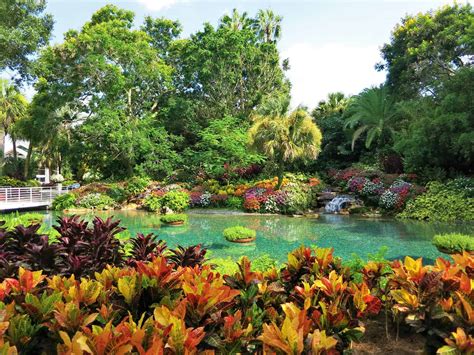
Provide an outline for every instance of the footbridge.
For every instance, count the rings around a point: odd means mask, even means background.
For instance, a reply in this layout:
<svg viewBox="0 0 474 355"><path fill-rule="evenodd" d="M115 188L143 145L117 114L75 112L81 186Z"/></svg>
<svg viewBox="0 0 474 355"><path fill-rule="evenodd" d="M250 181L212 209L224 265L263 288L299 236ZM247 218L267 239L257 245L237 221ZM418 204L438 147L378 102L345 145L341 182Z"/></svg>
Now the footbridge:
<svg viewBox="0 0 474 355"><path fill-rule="evenodd" d="M0 187L0 212L4 212L18 210L36 209L49 207L56 196L70 191L70 189L65 187L64 188L58 185L57 187Z"/></svg>

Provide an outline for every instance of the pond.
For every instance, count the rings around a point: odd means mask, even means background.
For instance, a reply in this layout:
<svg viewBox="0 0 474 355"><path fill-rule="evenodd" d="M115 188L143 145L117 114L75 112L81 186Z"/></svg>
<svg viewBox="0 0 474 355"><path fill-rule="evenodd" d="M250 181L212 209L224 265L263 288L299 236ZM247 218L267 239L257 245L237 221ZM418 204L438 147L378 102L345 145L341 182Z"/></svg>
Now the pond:
<svg viewBox="0 0 474 355"><path fill-rule="evenodd" d="M189 214L189 223L185 226L176 227L160 226L159 215L140 211L112 211L95 213L102 217L113 216L122 221L122 225L128 228L132 236L139 232L157 234L159 239L165 240L170 247L201 244L208 249L212 257L231 257L236 259L246 254L251 258L266 254L282 262L286 260L287 253L301 245L325 247L334 247L336 255L347 259L355 253L364 258L370 253L374 253L384 246L388 248L386 257L390 259L401 258L407 255L414 257L423 257L429 262L442 255L431 243L432 238L436 233L459 232L473 234L474 224L448 224L398 220L394 219L368 219L360 217L324 214L317 218L298 218L283 216L256 215L216 210L191 210ZM221 234L226 227L240 225L257 230L257 241L249 244L239 244L227 242ZM50 226L58 215L48 211L46 221ZM93 215L85 215L89 220Z"/></svg>

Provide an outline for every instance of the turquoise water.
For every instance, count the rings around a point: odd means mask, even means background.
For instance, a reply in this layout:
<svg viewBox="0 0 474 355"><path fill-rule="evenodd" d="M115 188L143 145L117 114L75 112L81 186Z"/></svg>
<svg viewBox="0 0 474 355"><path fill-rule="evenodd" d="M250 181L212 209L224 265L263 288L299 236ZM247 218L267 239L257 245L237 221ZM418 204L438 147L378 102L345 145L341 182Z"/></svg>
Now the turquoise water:
<svg viewBox="0 0 474 355"><path fill-rule="evenodd" d="M309 218L296 218L284 216L251 215L212 210L190 211L188 225L179 227L160 226L159 215L140 211L113 211L96 213L102 217L113 216L121 220L123 226L127 227L133 236L138 232L157 234L160 239L164 239L169 246L201 244L209 250L214 257L228 257L237 258L246 255L252 258L266 253L280 261L285 261L287 253L301 245L327 247L334 247L336 255L346 258L350 257L355 253L364 258L370 253L374 253L384 246L389 247L386 257L390 259L399 258L409 255L413 257L424 257L429 262L442 255L431 243L432 238L436 233L459 232L473 234L474 224L447 224L397 220L393 219L366 219L352 216L330 215L321 215L319 219ZM243 245L227 242L222 235L224 228L240 225L257 230L257 240L253 243ZM48 212L46 220L49 224L53 223L57 216ZM87 214L86 218L93 217Z"/></svg>

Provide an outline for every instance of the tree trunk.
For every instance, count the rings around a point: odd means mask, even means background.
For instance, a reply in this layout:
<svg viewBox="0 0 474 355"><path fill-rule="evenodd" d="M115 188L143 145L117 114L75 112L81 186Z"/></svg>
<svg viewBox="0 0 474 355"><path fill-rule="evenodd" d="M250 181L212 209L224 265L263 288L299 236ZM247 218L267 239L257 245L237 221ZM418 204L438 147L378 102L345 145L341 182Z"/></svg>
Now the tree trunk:
<svg viewBox="0 0 474 355"><path fill-rule="evenodd" d="M26 158L25 160L24 171L24 175L25 179L28 179L29 177L29 170L33 148L33 145L30 141L29 145Z"/></svg>
<svg viewBox="0 0 474 355"><path fill-rule="evenodd" d="M4 158L5 142L5 131L2 129L0 129L0 175L4 174L3 173Z"/></svg>
<svg viewBox="0 0 474 355"><path fill-rule="evenodd" d="M277 176L278 180L277 185L275 189L278 190L281 188L283 182L284 168L284 164L282 163L280 163L278 167L277 174Z"/></svg>
<svg viewBox="0 0 474 355"><path fill-rule="evenodd" d="M13 149L13 157L16 163L17 159L17 154L16 139L12 134L11 136L12 143Z"/></svg>

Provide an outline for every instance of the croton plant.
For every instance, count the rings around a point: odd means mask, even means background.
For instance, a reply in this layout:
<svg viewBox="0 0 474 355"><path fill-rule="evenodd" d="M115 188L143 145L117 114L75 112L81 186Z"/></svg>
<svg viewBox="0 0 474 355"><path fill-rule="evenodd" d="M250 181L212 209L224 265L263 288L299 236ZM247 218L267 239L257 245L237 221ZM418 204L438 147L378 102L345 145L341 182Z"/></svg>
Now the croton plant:
<svg viewBox="0 0 474 355"><path fill-rule="evenodd" d="M137 235L127 250L116 236L122 229L117 222L95 218L91 226L75 217L61 219L56 229L59 235L52 244L45 235L38 235L36 226L19 226L12 231L0 231L2 270L0 278L0 354L28 353L89 354L192 354L197 353L336 354L344 352L355 341L359 341L364 333L364 321L384 310L396 320L425 333L431 332L441 340L440 351L467 353L474 351L473 327L474 323L473 302L474 257L469 254L453 255L454 262L438 259L433 266L423 266L421 259L415 260L407 257L404 262L394 261L389 268L386 263L370 262L360 271L364 278L358 278L334 256L332 249L313 249L302 247L289 254L287 263L280 269L271 269L263 273L252 271L250 260L242 258L234 275L220 275L205 258L206 250L199 246L169 250L164 242L151 235Z"/></svg>

